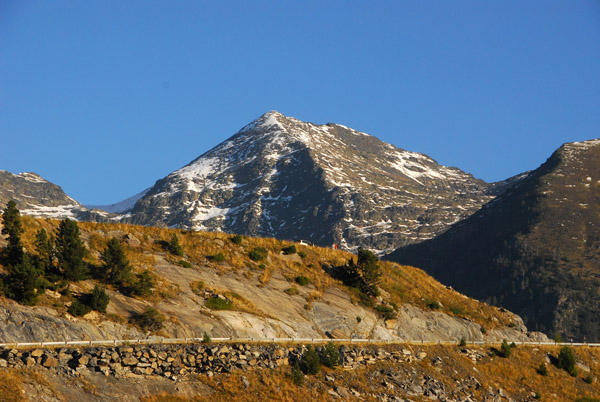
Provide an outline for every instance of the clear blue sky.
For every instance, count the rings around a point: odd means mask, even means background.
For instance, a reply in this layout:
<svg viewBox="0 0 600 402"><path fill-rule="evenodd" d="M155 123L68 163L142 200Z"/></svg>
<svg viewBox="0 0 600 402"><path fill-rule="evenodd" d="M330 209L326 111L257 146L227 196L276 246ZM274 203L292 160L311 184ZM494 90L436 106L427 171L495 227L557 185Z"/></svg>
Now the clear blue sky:
<svg viewBox="0 0 600 402"><path fill-rule="evenodd" d="M600 1L446 1L200 1L76 1L0 0L0 169L14 172L33 171L56 183L79 202L98 204L115 202L139 192L231 136L249 122L271 109L314 123L336 122L363 131L401 148L426 153L441 163L458 167L486 181L496 181L539 166L561 143L600 137Z"/></svg>

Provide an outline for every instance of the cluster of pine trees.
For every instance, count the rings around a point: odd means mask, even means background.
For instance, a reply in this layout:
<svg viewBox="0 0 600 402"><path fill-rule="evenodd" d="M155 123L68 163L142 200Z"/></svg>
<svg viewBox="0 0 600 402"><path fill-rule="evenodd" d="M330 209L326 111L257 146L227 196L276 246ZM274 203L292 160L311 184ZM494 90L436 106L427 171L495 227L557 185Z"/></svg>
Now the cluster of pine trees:
<svg viewBox="0 0 600 402"><path fill-rule="evenodd" d="M120 241L115 238L110 239L105 249L101 254L102 265L97 268L83 261L88 251L81 239L77 222L66 218L61 221L56 233L49 233L43 228L36 232L33 253L25 253L21 237L24 232L19 211L14 201L9 201L2 214L2 234L7 236L8 245L0 252L0 260L8 273L1 278L0 289L4 295L12 298L22 304L35 305L39 297L48 288L68 293L69 282L75 282L93 277L117 288L127 294L143 296L149 295L154 285L154 279L148 270L134 274ZM92 309L104 312L109 302L109 298L104 289L96 285L92 293L74 301L69 311L77 315L84 314Z"/></svg>

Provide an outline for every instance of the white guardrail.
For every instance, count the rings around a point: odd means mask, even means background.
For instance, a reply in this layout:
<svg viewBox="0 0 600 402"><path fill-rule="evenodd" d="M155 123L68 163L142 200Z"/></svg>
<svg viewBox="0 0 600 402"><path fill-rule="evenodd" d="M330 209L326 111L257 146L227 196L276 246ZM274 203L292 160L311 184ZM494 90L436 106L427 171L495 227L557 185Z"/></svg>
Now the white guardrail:
<svg viewBox="0 0 600 402"><path fill-rule="evenodd" d="M0 348L33 348L37 347L44 348L78 346L84 347L103 346L147 345L164 344L186 344L203 343L204 338L149 338L145 339L103 340L50 341L32 342L8 342L0 343ZM384 344L407 345L458 345L459 341L422 341L399 340L375 339L339 339L317 338L257 338L253 337L239 338L228 337L226 338L210 338L211 343L295 343L299 344L306 343L325 343L330 342L346 344ZM521 341L523 342L514 342L519 345L530 346L563 346L586 347L600 347L600 343L547 342ZM466 341L466 345L488 345L492 346L501 344L501 341Z"/></svg>

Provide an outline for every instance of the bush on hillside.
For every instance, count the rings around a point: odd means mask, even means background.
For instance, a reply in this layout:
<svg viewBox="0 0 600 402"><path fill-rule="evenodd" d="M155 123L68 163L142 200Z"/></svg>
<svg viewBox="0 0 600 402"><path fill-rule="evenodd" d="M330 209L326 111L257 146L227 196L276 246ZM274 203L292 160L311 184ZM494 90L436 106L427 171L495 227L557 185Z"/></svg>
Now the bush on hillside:
<svg viewBox="0 0 600 402"><path fill-rule="evenodd" d="M205 306L210 309L215 310L232 310L230 309L234 306L233 305L232 301L223 298L217 297L211 297L205 302Z"/></svg>
<svg viewBox="0 0 600 402"><path fill-rule="evenodd" d="M238 245L242 243L242 237L239 235L235 235L231 237L231 241L235 244L239 244Z"/></svg>
<svg viewBox="0 0 600 402"><path fill-rule="evenodd" d="M162 329L165 318L159 311L152 307L147 307L142 313L136 316L132 319L133 323L139 326L143 330L156 331Z"/></svg>
<svg viewBox="0 0 600 402"><path fill-rule="evenodd" d="M90 312L91 311L91 307L86 304L83 303L78 300L74 300L70 306L69 305L68 311L71 315L76 317L78 316L82 316Z"/></svg>
<svg viewBox="0 0 600 402"><path fill-rule="evenodd" d="M298 251L297 250L295 245L291 245L287 247L284 247L282 250L282 251L284 255L289 255L294 254Z"/></svg>
<svg viewBox="0 0 600 402"><path fill-rule="evenodd" d="M560 351L558 356L557 367L564 370L570 374L571 376L576 377L578 372L577 372L575 355L569 347L565 346Z"/></svg>
<svg viewBox="0 0 600 402"><path fill-rule="evenodd" d="M295 278L295 282L302 286L305 286L309 284L310 283L310 279L308 277L304 276L298 276Z"/></svg>
<svg viewBox="0 0 600 402"><path fill-rule="evenodd" d="M110 297L109 296L104 289L96 285L93 290L90 297L90 307L94 310L104 313L106 312L106 309L110 301Z"/></svg>
<svg viewBox="0 0 600 402"><path fill-rule="evenodd" d="M320 362L324 365L331 368L339 364L340 356L338 348L336 347L334 343L330 341L321 349L319 354L320 358Z"/></svg>
<svg viewBox="0 0 600 402"><path fill-rule="evenodd" d="M268 252L265 248L261 247L255 247L254 249L249 252L249 258L253 261L260 261L266 258Z"/></svg>
<svg viewBox="0 0 600 402"><path fill-rule="evenodd" d="M320 359L317 353L311 345L309 345L306 351L302 355L298 365L301 371L305 374L315 375L320 371L321 365Z"/></svg>

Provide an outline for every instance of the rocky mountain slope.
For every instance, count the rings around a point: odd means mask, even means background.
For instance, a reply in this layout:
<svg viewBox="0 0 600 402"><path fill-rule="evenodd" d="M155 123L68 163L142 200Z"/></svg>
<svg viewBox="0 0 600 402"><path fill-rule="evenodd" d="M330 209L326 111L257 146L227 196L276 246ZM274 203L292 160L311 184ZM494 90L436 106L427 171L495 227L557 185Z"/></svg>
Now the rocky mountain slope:
<svg viewBox="0 0 600 402"><path fill-rule="evenodd" d="M426 155L399 149L374 137L337 124L317 125L305 122L271 111L245 127L232 137L179 170L160 180L136 203L124 220L131 223L227 232L284 239L307 239L317 244L330 246L333 242L348 250L361 246L382 253L404 245L428 239L442 232L451 224L469 215L492 198L493 186L475 178L459 169L441 166Z"/></svg>
<svg viewBox="0 0 600 402"><path fill-rule="evenodd" d="M166 318L160 331L150 334L170 338L201 337L206 333L212 337L301 338L366 338L400 340L442 340L457 341L463 337L470 340L539 339L539 334L529 334L518 316L468 298L439 284L418 269L382 262L381 298L376 302L395 307L390 316L382 316L381 312L361 302L355 293L328 274L327 269L345 263L353 255L340 251L299 245L301 253L284 254L281 250L290 244L268 239L243 238L241 243L233 243L229 235L218 233L181 232L172 230L124 225L81 223L82 237L89 251L88 262L94 274L101 262L99 257L110 237L121 239L136 273L147 268L155 279L153 294L149 297L130 297L112 286L104 284L110 297L106 315L92 312L82 317L71 317L66 308L80 296L91 292L97 281L92 279L70 283L68 292L63 289L47 290L36 307L22 306L9 299L0 299L0 342L52 341L137 338L148 336L135 325L134 319L148 307L153 307ZM52 234L59 222L23 217L25 227L24 246L32 251L35 231L42 227ZM165 251L161 244L175 233L179 236L185 255L177 256ZM248 256L257 247L263 247L268 253L259 264ZM231 304L226 309L212 308L209 302L216 297L229 300ZM298 276L305 276L308 282L301 285L297 281Z"/></svg>
<svg viewBox="0 0 600 402"><path fill-rule="evenodd" d="M402 248L387 257L392 260L421 267L439 280L473 297L506 307L522 316L528 326L551 335L556 332L568 339L600 341L600 203L600 140L564 144L541 166L506 192L464 221L460 222L438 237L420 244Z"/></svg>
<svg viewBox="0 0 600 402"><path fill-rule="evenodd" d="M4 208L8 201L14 200L23 214L40 217L59 218L67 217L72 219L92 221L107 221L110 215L103 211L86 208L63 192L61 187L44 179L35 173L27 172L15 174L0 169L0 205Z"/></svg>

